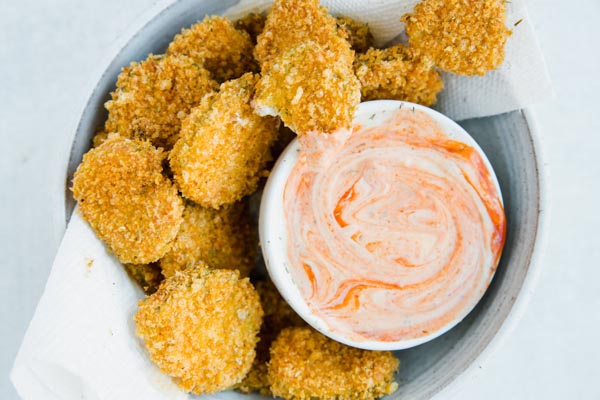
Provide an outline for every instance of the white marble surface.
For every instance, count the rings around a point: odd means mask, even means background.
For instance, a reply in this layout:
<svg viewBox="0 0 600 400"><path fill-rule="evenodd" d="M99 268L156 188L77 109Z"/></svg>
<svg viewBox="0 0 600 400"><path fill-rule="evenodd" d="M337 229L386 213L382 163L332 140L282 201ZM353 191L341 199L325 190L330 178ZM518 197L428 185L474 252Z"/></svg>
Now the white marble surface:
<svg viewBox="0 0 600 400"><path fill-rule="evenodd" d="M552 216L544 268L538 288L522 321L501 349L481 367L480 372L460 393L460 399L600 399L600 348L598 341L600 328L600 218L600 120L598 113L600 86L600 53L598 49L600 0L529 0L529 9L550 69L558 97L533 108L539 120L550 175ZM12 400L18 398L8 379L8 372L25 329L41 293L61 234L60 222L51 220L53 199L62 184L61 168L73 124L86 93L92 73L111 42L139 15L153 4L153 0L18 0L0 0L0 129L1 149L0 240L2 252L0 294L0 399Z"/></svg>

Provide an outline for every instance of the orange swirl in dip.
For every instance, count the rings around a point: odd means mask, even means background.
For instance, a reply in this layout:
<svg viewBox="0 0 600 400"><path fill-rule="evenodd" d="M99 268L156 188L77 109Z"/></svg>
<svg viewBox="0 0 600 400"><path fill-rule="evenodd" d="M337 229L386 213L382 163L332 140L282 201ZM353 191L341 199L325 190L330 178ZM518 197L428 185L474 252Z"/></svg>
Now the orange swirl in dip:
<svg viewBox="0 0 600 400"><path fill-rule="evenodd" d="M449 137L431 117L419 110L399 109L374 126L364 127L355 125L350 135L339 132L329 137L322 135L305 135L299 139L303 149L288 178L284 191L283 203L287 227L287 254L292 278L311 311L326 324L330 331L354 341L370 340L391 342L424 337L462 319L477 303L489 285L499 260L505 239L505 218L501 198L493 177L477 149Z"/></svg>

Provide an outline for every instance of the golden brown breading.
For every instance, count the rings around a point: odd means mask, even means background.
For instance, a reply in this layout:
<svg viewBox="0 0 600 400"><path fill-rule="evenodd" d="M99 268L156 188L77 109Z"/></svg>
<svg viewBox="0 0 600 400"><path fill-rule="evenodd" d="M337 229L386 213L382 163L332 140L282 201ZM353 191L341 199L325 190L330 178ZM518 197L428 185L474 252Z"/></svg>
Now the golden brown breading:
<svg viewBox="0 0 600 400"><path fill-rule="evenodd" d="M266 164L271 158L270 149L277 137L279 121L275 118L258 116L250 105L258 76L250 73L239 78L222 84L219 93L206 96L198 107L193 110L183 124L181 136L169 156L174 178L184 196L205 207L219 208L223 205L233 203L257 190L259 179L267 175Z"/></svg>
<svg viewBox="0 0 600 400"><path fill-rule="evenodd" d="M350 126L356 108L360 100L360 85L350 65L340 60L337 53L326 49L313 42L306 42L289 50L272 60L269 68L263 75L256 88L256 94L253 104L256 111L261 115L279 115L286 126L299 134L315 131L329 133L337 129Z"/></svg>
<svg viewBox="0 0 600 400"><path fill-rule="evenodd" d="M173 276L176 272L203 262L212 268L221 269L237 269L243 277L248 276L255 262L257 240L251 227L245 203L238 203L225 206L218 210L203 207L187 201L183 215L183 222L171 250L160 259L160 266L165 277Z"/></svg>
<svg viewBox="0 0 600 400"><path fill-rule="evenodd" d="M413 13L401 17L405 23L410 45L423 54L431 58L440 69L462 75L481 75L500 66L504 58L504 46L511 32L505 25L506 15L506 0L424 0L415 6Z"/></svg>
<svg viewBox="0 0 600 400"><path fill-rule="evenodd" d="M175 187L162 173L162 162L166 155L161 149L157 149L148 142L124 138L112 133L101 145L91 150L85 155L74 176L73 183L73 194L79 205L79 211L84 219L89 223L100 239L106 243L122 263L143 264L154 262L169 250L182 222L183 203Z"/></svg>
<svg viewBox="0 0 600 400"><path fill-rule="evenodd" d="M156 263L150 264L125 264L123 265L132 279L143 289L146 294L151 294L155 292L164 278L161 272L160 266Z"/></svg>
<svg viewBox="0 0 600 400"><path fill-rule="evenodd" d="M92 147L97 147L103 143L108 137L108 133L103 129L100 129L93 138L92 141Z"/></svg>
<svg viewBox="0 0 600 400"><path fill-rule="evenodd" d="M443 82L438 72L434 69L432 64L420 56L412 49L402 45L398 45L383 50L371 49L364 54L358 54L355 59L354 70L361 84L362 101L384 99L393 99L413 102L428 106L434 104L437 99L437 93L443 89Z"/></svg>
<svg viewBox="0 0 600 400"><path fill-rule="evenodd" d="M273 395L288 399L307 399L318 398L322 400L331 399L374 399L394 392L398 386L394 379L394 374L400 364L391 352L368 351L350 347L332 340L310 328L295 327L283 330L271 347L271 359L268 365L268 372Z"/></svg>
<svg viewBox="0 0 600 400"><path fill-rule="evenodd" d="M206 267L189 268L166 279L156 293L139 303L139 309L135 317L138 336L143 340L151 358L163 372L173 377L175 382L185 390L200 395L227 389L241 381L251 367L255 354L255 346L258 340L257 336L263 314L258 296L248 278L239 279L239 271L219 270Z"/></svg>
<svg viewBox="0 0 600 400"><path fill-rule="evenodd" d="M247 72L256 71L257 67L253 55L253 43L247 32L235 29L234 25L225 17L215 16L206 16L204 20L192 26L188 29L183 29L180 34L176 35L168 48L167 54L183 54L189 56L198 64L209 70L218 82L222 82L239 77Z"/></svg>
<svg viewBox="0 0 600 400"><path fill-rule="evenodd" d="M246 31L249 35L253 43L256 44L258 35L260 35L264 28L266 20L266 15L254 13L251 13L238 20L234 24L235 28L241 30Z"/></svg>
<svg viewBox="0 0 600 400"><path fill-rule="evenodd" d="M327 9L321 6L318 0L276 0L270 10L265 23L264 29L257 39L257 45L253 53L261 66L261 72L265 74L265 66L275 57L300 44L310 41L330 50L339 53L340 62L353 57L347 42L337 29L336 20L327 13Z"/></svg>
<svg viewBox="0 0 600 400"><path fill-rule="evenodd" d="M368 24L357 21L349 17L337 17L336 22L338 27L342 32L344 37L346 37L350 44L352 49L353 50L358 53L363 53L373 46L373 37L370 31Z"/></svg>
<svg viewBox="0 0 600 400"><path fill-rule="evenodd" d="M257 354L250 371L244 379L236 388L244 393L258 392L264 395L270 395L270 384L267 373L267 363L269 360L269 349L272 343L280 332L285 328L295 326L305 326L306 324L291 308L281 296L271 281L258 281L255 286L260 298L261 303L264 313L263 323L261 327L259 335L260 339L256 349Z"/></svg>
<svg viewBox="0 0 600 400"><path fill-rule="evenodd" d="M169 150L178 138L182 120L188 115L191 108L199 104L204 95L217 89L217 83L211 79L208 71L196 64L192 59L185 56L159 56L149 55L145 61L132 63L123 69L117 80L117 88L111 95L112 99L104 105L109 113L105 126L106 132L112 133L116 132L125 137L150 140L155 146Z"/></svg>

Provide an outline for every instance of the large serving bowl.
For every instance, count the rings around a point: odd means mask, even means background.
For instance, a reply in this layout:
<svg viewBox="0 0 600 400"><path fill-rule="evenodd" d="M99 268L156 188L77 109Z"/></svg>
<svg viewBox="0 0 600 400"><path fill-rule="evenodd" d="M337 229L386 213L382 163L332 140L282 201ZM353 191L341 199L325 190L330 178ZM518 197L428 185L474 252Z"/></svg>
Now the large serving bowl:
<svg viewBox="0 0 600 400"><path fill-rule="evenodd" d="M399 376L400 388L389 399L428 399L440 394L455 391L476 368L507 335L518 319L533 288L538 269L535 261L540 250L545 217L543 168L531 115L524 110L490 117L459 122L475 139L487 155L495 170L502 190L508 224L506 244L500 264L490 287L483 299L468 317L450 331L429 343L396 353L401 360ZM162 2L134 24L129 33L122 38L114 49L111 58L96 84L82 113L73 141L66 174L65 201L65 216L70 217L74 204L68 188L74 172L86 151L90 148L92 138L107 116L103 106L114 86L120 69L132 61L145 59L149 53L161 53L175 34L208 14L218 14L237 1L182 0ZM230 393L226 398L241 397L245 395Z"/></svg>

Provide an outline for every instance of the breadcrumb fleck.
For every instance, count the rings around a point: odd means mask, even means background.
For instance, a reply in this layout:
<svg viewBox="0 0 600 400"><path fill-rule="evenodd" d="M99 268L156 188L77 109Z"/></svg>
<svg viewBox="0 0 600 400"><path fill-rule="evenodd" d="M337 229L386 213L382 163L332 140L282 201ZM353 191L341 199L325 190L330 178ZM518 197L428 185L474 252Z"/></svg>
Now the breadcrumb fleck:
<svg viewBox="0 0 600 400"><path fill-rule="evenodd" d="M336 23L338 27L342 32L342 36L346 37L350 44L352 49L357 53L363 53L373 46L373 37L370 31L368 24L357 21L349 17L336 17Z"/></svg>
<svg viewBox="0 0 600 400"><path fill-rule="evenodd" d="M162 162L166 154L145 141L132 140L112 134L99 146L86 153L74 176L73 183L73 196L78 202L80 215L88 222L100 239L104 241L122 263L145 264L155 261L169 250L182 222L183 203L174 186L162 173Z"/></svg>
<svg viewBox="0 0 600 400"><path fill-rule="evenodd" d="M219 16L206 16L203 21L196 24L176 35L167 50L167 54L183 54L192 58L194 62L202 66L212 73L213 77L220 83L228 80L237 78L247 72L257 71L257 66L253 57L253 43L248 33L243 30L238 30L227 18Z"/></svg>
<svg viewBox="0 0 600 400"><path fill-rule="evenodd" d="M105 132L116 133L128 138L137 138L151 141L156 146L170 150L179 135L182 119L187 116L191 108L199 104L204 95L217 89L218 85L210 76L209 72L186 56L157 56L150 54L145 61L132 63L123 69L117 80L117 89L111 93L111 99L105 105L109 114L105 126ZM104 136L99 136L93 140L95 145L100 144Z"/></svg>
<svg viewBox="0 0 600 400"><path fill-rule="evenodd" d="M164 278L161 272L161 267L156 263L149 264L125 264L123 265L131 278L143 289L146 294L151 294L155 292Z"/></svg>
<svg viewBox="0 0 600 400"><path fill-rule="evenodd" d="M261 303L264 313L263 323L261 327L259 335L260 339L256 349L256 356L251 369L246 377L236 388L240 391L245 393L258 392L267 396L271 395L270 388L270 384L267 373L267 363L270 357L269 352L269 348L278 335L284 328L296 326L305 326L306 324L292 309L281 296L271 281L258 281L255 286L260 298Z"/></svg>
<svg viewBox="0 0 600 400"><path fill-rule="evenodd" d="M253 106L259 115L279 115L287 127L299 134L315 131L329 133L341 128L350 127L355 110L360 100L360 88L358 80L354 74L351 63L346 63L344 57L340 58L340 53L321 46L315 42L309 41L291 48L273 59L265 70L257 86ZM350 47L346 41L345 46Z"/></svg>
<svg viewBox="0 0 600 400"><path fill-rule="evenodd" d="M393 99L413 102L429 106L436 102L438 93L443 89L443 82L439 74L433 67L432 63L421 57L412 49L402 45L398 45L383 50L375 49L370 49L364 54L356 54L354 65L354 71L361 84L362 101L384 99Z"/></svg>
<svg viewBox="0 0 600 400"><path fill-rule="evenodd" d="M481 75L500 66L504 58L506 41L512 32L505 26L506 16L506 7L505 0L424 0L416 5L412 14L404 15L401 20L405 23L410 46L433 60L440 69L462 75Z"/></svg>
<svg viewBox="0 0 600 400"><path fill-rule="evenodd" d="M198 107L194 108L183 124L180 138L169 155L170 163L176 183L184 196L205 207L219 208L223 205L233 203L254 192L257 188L259 179L268 175L266 168L267 162L271 160L270 148L277 138L279 121L271 117L262 117L256 114L250 105L259 76L249 73L237 79L222 84L219 93L206 96Z"/></svg>
<svg viewBox="0 0 600 400"><path fill-rule="evenodd" d="M248 276L255 262L257 240L251 226L245 203L237 203L223 207L218 210L206 208L187 201L183 215L183 222L171 250L160 259L160 264L164 276L168 277L185 268L195 266L199 262L206 263L210 268L225 269L237 269L243 277Z"/></svg>
<svg viewBox="0 0 600 400"><path fill-rule="evenodd" d="M394 373L398 368L399 362L391 352L368 351L346 346L330 339L309 327L284 328L271 347L271 358L268 364L268 374L273 395L288 399L309 399L318 398L323 400L330 399L375 399L394 392L398 386L394 379Z"/></svg>
<svg viewBox="0 0 600 400"><path fill-rule="evenodd" d="M108 133L103 129L100 129L93 138L92 141L92 147L97 147L103 143L108 137Z"/></svg>
<svg viewBox="0 0 600 400"><path fill-rule="evenodd" d="M258 296L248 278L239 279L239 271L213 269L202 266L195 268L189 268L166 279L156 292L139 303L139 309L134 318L137 328L137 335L143 340L151 359L184 390L200 395L227 389L240 382L248 372L255 356L255 346L258 340L257 336L263 314Z"/></svg>

